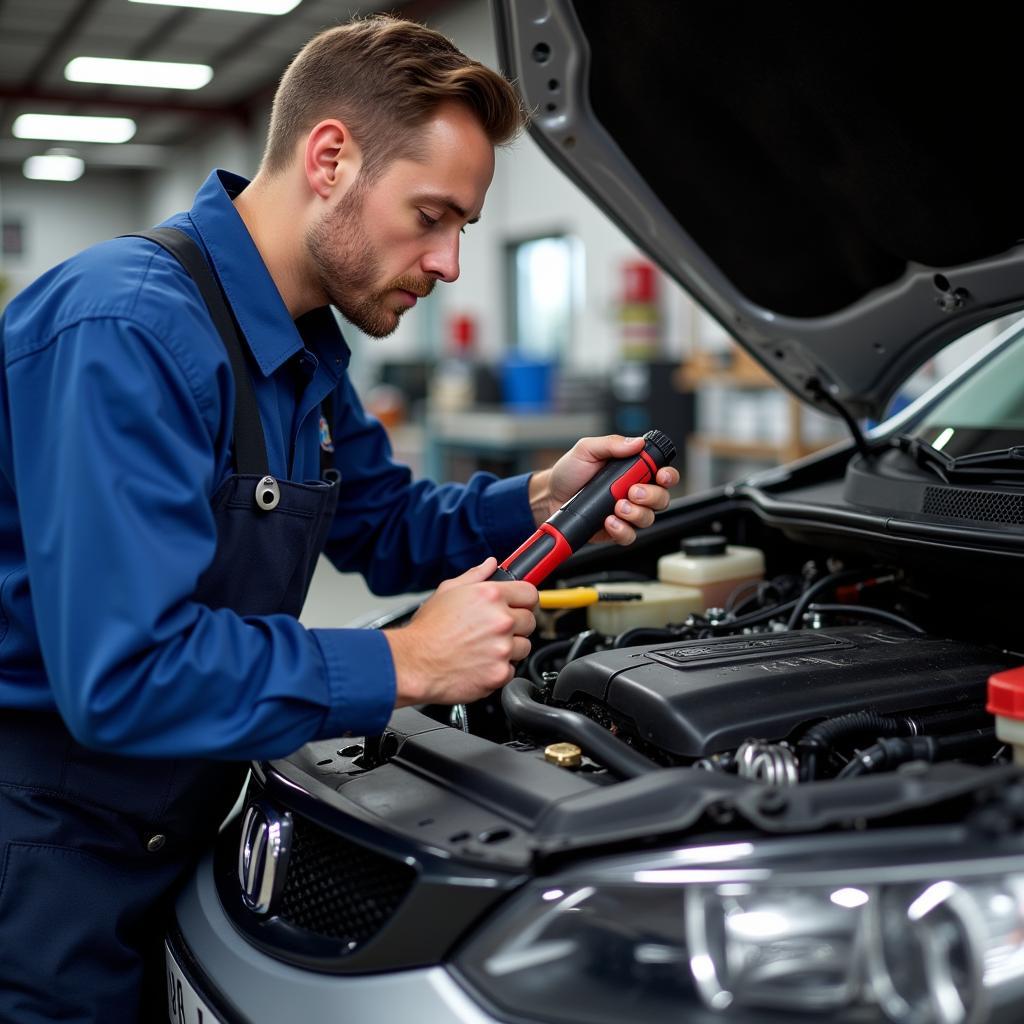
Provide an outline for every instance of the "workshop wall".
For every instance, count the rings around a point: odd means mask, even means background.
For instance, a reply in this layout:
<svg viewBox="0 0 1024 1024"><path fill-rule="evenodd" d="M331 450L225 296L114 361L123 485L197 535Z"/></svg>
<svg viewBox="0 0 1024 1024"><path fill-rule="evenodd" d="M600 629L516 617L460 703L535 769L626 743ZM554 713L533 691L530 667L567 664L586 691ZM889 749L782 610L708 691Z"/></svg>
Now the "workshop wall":
<svg viewBox="0 0 1024 1024"><path fill-rule="evenodd" d="M254 176L261 155L265 128L265 114L261 113L255 120L256 124L247 131L235 124L221 124L211 128L203 137L186 146L175 147L165 168L147 174L143 192L143 207L146 224L155 224L176 212L191 207L197 191L213 167L221 167L249 177Z"/></svg>
<svg viewBox="0 0 1024 1024"><path fill-rule="evenodd" d="M0 269L7 280L6 290L0 297L0 306L49 268L73 254L97 242L144 226L143 213L145 187L136 174L112 173L82 178L70 188L64 183L30 181L13 169L5 169L0 175L0 219L6 225L9 235L20 235L21 253L7 252L0 259Z"/></svg>

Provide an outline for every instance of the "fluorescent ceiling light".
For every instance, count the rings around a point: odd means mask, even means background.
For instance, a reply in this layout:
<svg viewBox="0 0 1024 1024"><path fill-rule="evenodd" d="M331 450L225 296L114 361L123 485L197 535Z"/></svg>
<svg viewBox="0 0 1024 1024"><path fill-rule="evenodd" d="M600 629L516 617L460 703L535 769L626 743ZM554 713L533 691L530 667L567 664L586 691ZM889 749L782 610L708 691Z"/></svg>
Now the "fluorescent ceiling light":
<svg viewBox="0 0 1024 1024"><path fill-rule="evenodd" d="M93 83L190 90L200 89L213 78L213 69L207 65L91 57L73 58L65 67L65 76L68 81Z"/></svg>
<svg viewBox="0 0 1024 1024"><path fill-rule="evenodd" d="M62 181L69 182L77 180L82 174L84 170L84 162L80 157L64 154L48 154L28 157L23 165L23 173L25 177L34 180Z"/></svg>
<svg viewBox="0 0 1024 1024"><path fill-rule="evenodd" d="M133 2L155 4L169 6L179 6L271 15L280 15L288 13L297 6L300 0L133 0Z"/></svg>
<svg viewBox="0 0 1024 1024"><path fill-rule="evenodd" d="M136 131L136 123L129 118L58 115L32 113L20 115L15 121L12 128L14 136L20 138L84 142L123 143L131 139Z"/></svg>

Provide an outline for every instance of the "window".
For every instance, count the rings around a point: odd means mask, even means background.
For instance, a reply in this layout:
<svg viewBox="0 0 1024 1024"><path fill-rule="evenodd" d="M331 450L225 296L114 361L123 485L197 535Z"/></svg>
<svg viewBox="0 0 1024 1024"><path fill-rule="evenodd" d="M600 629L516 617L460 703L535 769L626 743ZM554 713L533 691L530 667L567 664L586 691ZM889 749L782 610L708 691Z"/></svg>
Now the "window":
<svg viewBox="0 0 1024 1024"><path fill-rule="evenodd" d="M574 303L577 292L576 282L580 272L577 240L563 235L548 235L511 243L507 249L509 312L509 339L512 348L523 358L541 361L558 361L569 351Z"/></svg>

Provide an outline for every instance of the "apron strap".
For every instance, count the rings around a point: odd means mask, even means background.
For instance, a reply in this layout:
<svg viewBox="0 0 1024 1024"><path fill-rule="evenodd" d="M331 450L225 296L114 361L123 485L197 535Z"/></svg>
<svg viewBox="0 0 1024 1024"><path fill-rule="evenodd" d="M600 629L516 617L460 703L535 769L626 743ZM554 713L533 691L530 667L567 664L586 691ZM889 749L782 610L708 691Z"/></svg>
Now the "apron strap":
<svg viewBox="0 0 1024 1024"><path fill-rule="evenodd" d="M158 227L120 237L141 237L154 242L173 256L182 266L196 284L226 349L234 376L236 395L233 432L235 469L239 475L267 476L270 472L266 444L252 381L246 362L241 333L222 288L199 247L188 234L178 229Z"/></svg>

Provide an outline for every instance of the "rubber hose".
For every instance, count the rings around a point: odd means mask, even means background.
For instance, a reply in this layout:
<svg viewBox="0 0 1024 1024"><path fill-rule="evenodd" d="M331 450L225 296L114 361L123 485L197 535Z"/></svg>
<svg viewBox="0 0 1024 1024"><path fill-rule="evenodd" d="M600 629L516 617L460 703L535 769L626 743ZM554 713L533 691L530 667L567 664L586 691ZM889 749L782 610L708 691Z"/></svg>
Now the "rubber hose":
<svg viewBox="0 0 1024 1024"><path fill-rule="evenodd" d="M681 632L661 627L650 627L644 626L629 629L620 634L614 639L612 647L616 649L650 643L658 643L664 640L669 641L681 639Z"/></svg>
<svg viewBox="0 0 1024 1024"><path fill-rule="evenodd" d="M991 743L996 735L993 727L974 729L951 735L938 737L922 736L883 739L860 753L841 770L838 777L845 778L868 774L881 769L890 769L913 760L923 760L928 762L970 754Z"/></svg>
<svg viewBox="0 0 1024 1024"><path fill-rule="evenodd" d="M553 642L532 652L527 658L524 668L526 674L535 685L542 687L546 685L542 677L542 670L541 666L549 661L564 655L571 649L573 641L568 639Z"/></svg>
<svg viewBox="0 0 1024 1024"><path fill-rule="evenodd" d="M869 619L874 619L893 624L915 634L924 634L925 630L908 619L886 610L870 606L846 604L824 604L812 603L807 606L807 611L812 613L816 612Z"/></svg>
<svg viewBox="0 0 1024 1024"><path fill-rule="evenodd" d="M811 781L817 776L817 756L820 751L833 747L839 739L855 739L862 736L873 738L886 734L899 736L913 733L914 728L909 717L897 718L886 716L870 711L860 711L828 719L813 726L799 739L796 745L800 760L800 781Z"/></svg>
<svg viewBox="0 0 1024 1024"><path fill-rule="evenodd" d="M588 647L595 647L603 637L597 630L589 629L577 634L565 656L565 664L577 659L585 654Z"/></svg>
<svg viewBox="0 0 1024 1024"><path fill-rule="evenodd" d="M870 578L872 574L877 574L877 568L869 569L850 569L830 574L816 581L798 598L787 622L787 629L792 630L797 629L801 618L807 607L821 591L843 583Z"/></svg>
<svg viewBox="0 0 1024 1024"><path fill-rule="evenodd" d="M915 760L934 761L937 753L936 745L932 737L888 737L858 753L856 757L846 764L838 774L837 778L848 778L868 774Z"/></svg>
<svg viewBox="0 0 1024 1024"><path fill-rule="evenodd" d="M732 619L726 619L707 627L715 632L733 632L745 626L758 624L779 616L793 609L797 604L797 599L785 603L742 615Z"/></svg>
<svg viewBox="0 0 1024 1024"><path fill-rule="evenodd" d="M560 741L569 740L576 744L590 757L622 778L633 778L659 770L659 766L634 750L593 721L579 713L542 704L533 699L530 680L517 676L503 688L501 699L503 710L511 722L525 732Z"/></svg>

